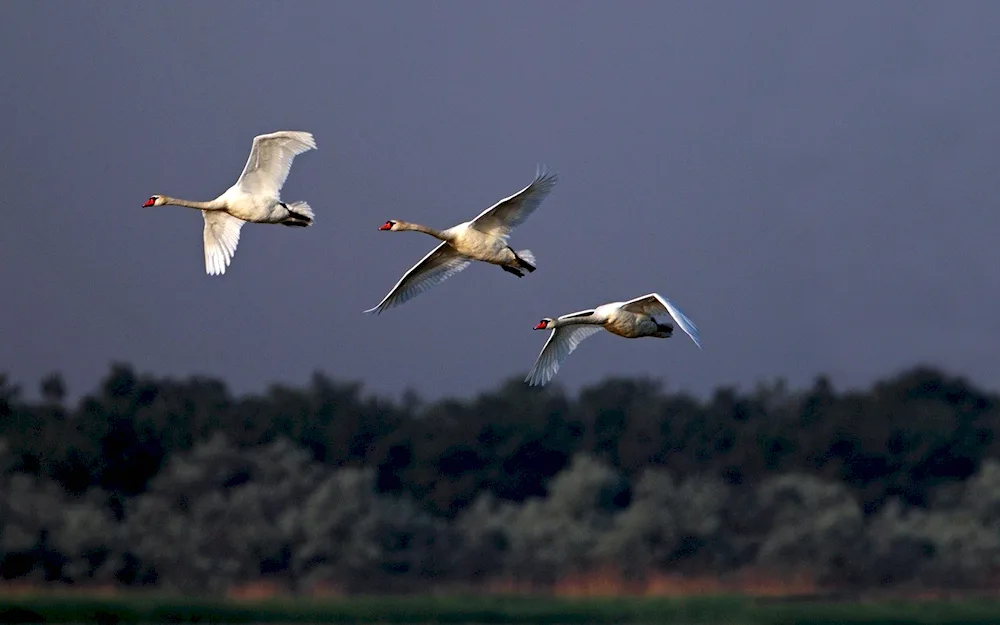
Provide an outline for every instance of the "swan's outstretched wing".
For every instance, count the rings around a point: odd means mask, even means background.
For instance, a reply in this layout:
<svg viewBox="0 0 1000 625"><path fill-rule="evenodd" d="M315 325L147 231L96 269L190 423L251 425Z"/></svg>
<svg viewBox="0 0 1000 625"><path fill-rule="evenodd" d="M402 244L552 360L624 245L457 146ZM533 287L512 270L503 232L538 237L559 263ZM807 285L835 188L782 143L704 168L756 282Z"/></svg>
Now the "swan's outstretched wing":
<svg viewBox="0 0 1000 625"><path fill-rule="evenodd" d="M537 208L553 188L557 180L557 174L546 171L544 167L539 167L533 182L517 193L500 201L483 212L470 222L473 227L478 230L504 238L508 237L513 229L523 223Z"/></svg>
<svg viewBox="0 0 1000 625"><path fill-rule="evenodd" d="M531 386L543 386L555 376L563 362L576 348L584 339L602 330L603 326L593 325L570 325L556 328L552 331L525 380ZM585 311L591 313L594 311Z"/></svg>
<svg viewBox="0 0 1000 625"><path fill-rule="evenodd" d="M472 262L467 257L460 255L448 242L443 242L405 273L392 289L378 305L362 312L379 314L386 309L403 304L410 299L438 284L467 267Z"/></svg>
<svg viewBox="0 0 1000 625"><path fill-rule="evenodd" d="M223 211L214 210L210 211L202 211L205 224L203 232L204 248L206 272L210 275L219 275L224 274L234 255L239 241L241 227L246 222Z"/></svg>
<svg viewBox="0 0 1000 625"><path fill-rule="evenodd" d="M688 334L697 346L701 349L701 342L699 332L694 323L675 305L667 299L656 293L651 293L624 303L621 308L629 312L645 314L651 316L669 314L683 331Z"/></svg>
<svg viewBox="0 0 1000 625"><path fill-rule="evenodd" d="M260 135L254 138L251 151L244 169L236 183L240 188L249 193L271 197L279 197L279 192L287 178L295 156L309 150L317 148L312 133L300 131L279 131L273 133Z"/></svg>

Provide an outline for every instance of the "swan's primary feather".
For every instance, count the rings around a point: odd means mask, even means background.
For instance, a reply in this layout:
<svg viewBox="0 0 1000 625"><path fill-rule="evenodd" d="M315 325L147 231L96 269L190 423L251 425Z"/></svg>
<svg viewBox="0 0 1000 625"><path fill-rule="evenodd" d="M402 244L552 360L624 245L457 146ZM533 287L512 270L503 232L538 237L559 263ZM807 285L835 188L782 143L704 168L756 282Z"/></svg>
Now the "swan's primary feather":
<svg viewBox="0 0 1000 625"><path fill-rule="evenodd" d="M554 328L524 381L533 386L543 386L552 379L558 371L561 365L583 340L602 330L603 326L595 325L571 325Z"/></svg>
<svg viewBox="0 0 1000 625"><path fill-rule="evenodd" d="M234 255L239 242L241 226L246 222L223 211L202 211L205 224L203 234L206 272L210 275L219 275L224 274Z"/></svg>
<svg viewBox="0 0 1000 625"><path fill-rule="evenodd" d="M464 269L471 263L470 259L459 254L446 242L442 242L410 269L402 277L378 305L362 312L378 314L389 308L400 305Z"/></svg>
<svg viewBox="0 0 1000 625"><path fill-rule="evenodd" d="M498 202L483 212L470 222L475 229L492 234L506 239L514 228L524 223L551 191L558 179L556 174L547 171L542 165L537 169L535 179L527 186L517 193Z"/></svg>
<svg viewBox="0 0 1000 625"><path fill-rule="evenodd" d="M260 135L254 138L250 154L243 170L236 184L248 193L279 198L279 193L288 176L295 156L311 149L316 149L316 144L312 133L301 131L279 131L273 133Z"/></svg>

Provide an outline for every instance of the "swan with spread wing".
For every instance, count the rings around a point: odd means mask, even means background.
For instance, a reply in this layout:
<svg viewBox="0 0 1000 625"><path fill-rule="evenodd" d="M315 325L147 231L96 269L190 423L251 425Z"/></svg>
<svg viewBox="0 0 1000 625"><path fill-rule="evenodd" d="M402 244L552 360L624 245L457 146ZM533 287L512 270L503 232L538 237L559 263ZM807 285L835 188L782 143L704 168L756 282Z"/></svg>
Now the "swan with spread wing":
<svg viewBox="0 0 1000 625"><path fill-rule="evenodd" d="M245 222L280 224L288 226L304 227L312 225L315 214L306 202L287 203L280 200L280 191L289 174L294 157L317 146L311 133L299 131L279 131L254 137L251 151L242 173L236 183L215 199L208 201L190 201L163 195L151 195L142 207L177 205L201 210L204 220L203 240L206 271L211 276L224 274L234 255L239 241L241 228Z"/></svg>
<svg viewBox="0 0 1000 625"><path fill-rule="evenodd" d="M514 228L525 222L551 191L557 180L557 176L540 167L533 181L519 192L498 202L471 220L441 231L424 226L399 220L387 220L378 230L385 231L408 231L421 232L443 241L405 273L378 305L363 312L378 314L389 308L402 304L466 268L473 261L480 261L500 266L505 271L519 277L536 270L536 259L530 250L515 251L507 242Z"/></svg>
<svg viewBox="0 0 1000 625"><path fill-rule="evenodd" d="M626 302L615 302L553 318L543 318L533 329L552 331L525 380L529 385L543 386L554 377L565 360L584 339L602 330L627 338L639 338L643 337L670 338L675 327L671 323L658 321L655 317L669 316L701 349L701 339L697 328L686 315L669 300L656 293L651 293Z"/></svg>

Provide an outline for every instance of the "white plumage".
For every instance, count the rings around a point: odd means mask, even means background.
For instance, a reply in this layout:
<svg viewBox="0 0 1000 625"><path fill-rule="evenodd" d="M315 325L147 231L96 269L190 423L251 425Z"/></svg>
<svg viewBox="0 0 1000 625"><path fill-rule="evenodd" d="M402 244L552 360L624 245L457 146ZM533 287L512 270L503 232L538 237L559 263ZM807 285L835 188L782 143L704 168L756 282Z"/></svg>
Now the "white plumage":
<svg viewBox="0 0 1000 625"><path fill-rule="evenodd" d="M280 200L280 191L289 174L295 156L317 147L312 133L298 131L280 131L255 137L249 157L239 178L232 186L214 200L203 202L184 200L164 195L152 195L143 206L179 205L202 210L204 221L203 236L206 272L211 275L222 275L232 260L239 242L241 226L246 222L263 223L277 223L289 226L308 226L313 223L314 213L306 202L285 203Z"/></svg>
<svg viewBox="0 0 1000 625"><path fill-rule="evenodd" d="M614 302L592 309L575 312L555 318L544 318L536 325L535 330L548 329L553 330L524 381L532 385L544 386L555 376L562 364L583 340L603 329L626 338L639 338L644 337L669 338L673 331L673 325L656 322L655 316L669 315L700 349L701 341L697 327L679 308L667 299L654 292L626 302Z"/></svg>
<svg viewBox="0 0 1000 625"><path fill-rule="evenodd" d="M400 305L464 269L474 260L495 264L510 273L523 278L524 271L533 272L536 267L535 255L529 250L514 251L506 242L515 227L523 223L538 207L555 185L558 176L539 168L533 181L519 192L496 203L472 220L441 231L417 224L396 220L389 220L379 229L386 231L413 231L427 233L443 242L405 273L378 305L363 312L378 314L392 307Z"/></svg>

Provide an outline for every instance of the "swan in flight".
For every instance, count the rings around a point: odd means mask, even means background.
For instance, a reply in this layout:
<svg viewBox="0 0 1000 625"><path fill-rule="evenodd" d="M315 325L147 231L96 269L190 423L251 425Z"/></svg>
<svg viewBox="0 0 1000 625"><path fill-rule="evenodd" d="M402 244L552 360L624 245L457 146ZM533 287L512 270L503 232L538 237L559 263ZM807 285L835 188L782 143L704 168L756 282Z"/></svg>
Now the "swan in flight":
<svg viewBox="0 0 1000 625"><path fill-rule="evenodd" d="M379 314L389 308L400 305L464 269L474 260L495 264L505 271L519 277L536 270L536 262L531 250L514 251L506 242L514 228L525 222L551 191L557 180L557 175L539 167L533 181L519 192L498 202L471 220L441 231L420 225L399 220L388 220L380 227L379 231L412 231L425 233L443 241L405 273L378 305L363 312Z"/></svg>
<svg viewBox="0 0 1000 625"><path fill-rule="evenodd" d="M185 200L163 195L151 195L142 207L170 205L184 206L201 210L204 218L204 249L206 272L210 275L223 275L231 261L239 241L241 227L245 222L266 223L305 227L313 223L314 213L306 202L286 203L280 200L280 191L288 175L295 156L317 147L312 133L299 131L279 131L254 137L248 160L238 180L222 194L213 200L201 202Z"/></svg>
<svg viewBox="0 0 1000 625"><path fill-rule="evenodd" d="M544 318L535 326L535 330L553 330L524 381L531 385L543 386L555 376L564 360L576 349L580 342L603 329L614 334L627 338L653 337L658 338L669 338L673 332L673 324L658 322L654 317L668 314L684 332L688 334L700 349L701 343L697 327L672 302L656 293L651 293L626 302L615 302L602 305L596 308L572 313L555 318Z"/></svg>

